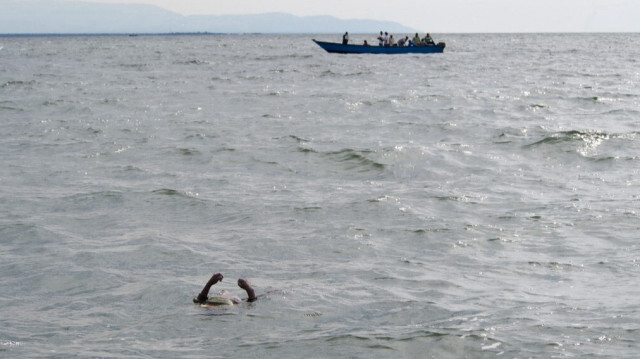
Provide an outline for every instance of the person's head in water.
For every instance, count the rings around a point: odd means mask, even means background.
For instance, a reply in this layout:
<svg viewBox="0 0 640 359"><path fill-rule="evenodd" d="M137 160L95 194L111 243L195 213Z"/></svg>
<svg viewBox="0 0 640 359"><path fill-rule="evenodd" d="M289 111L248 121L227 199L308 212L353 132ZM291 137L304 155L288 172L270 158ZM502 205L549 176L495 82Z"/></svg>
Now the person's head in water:
<svg viewBox="0 0 640 359"><path fill-rule="evenodd" d="M204 306L231 305L240 303L241 301L238 297L231 295L224 290L220 295L209 298L208 295L212 286L218 282L222 281L223 277L222 273L216 273L211 277L202 290L193 300L194 303L203 305ZM237 281L238 286L246 291L248 296L247 301L250 302L257 300L254 290L248 281L242 278Z"/></svg>

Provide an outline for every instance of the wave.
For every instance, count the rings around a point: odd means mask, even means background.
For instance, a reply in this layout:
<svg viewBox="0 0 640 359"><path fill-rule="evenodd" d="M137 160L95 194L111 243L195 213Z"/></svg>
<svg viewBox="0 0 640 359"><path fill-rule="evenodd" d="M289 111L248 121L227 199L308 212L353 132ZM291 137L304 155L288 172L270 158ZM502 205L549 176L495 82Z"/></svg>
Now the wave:
<svg viewBox="0 0 640 359"><path fill-rule="evenodd" d="M356 178L369 178L381 176L386 171L387 165L370 158L374 151L366 150L344 149L336 151L318 151L312 148L306 147L298 147L297 151L308 157L305 161L305 172L308 170L316 176L320 173L330 176L335 175L346 176L345 179L352 175Z"/></svg>
<svg viewBox="0 0 640 359"><path fill-rule="evenodd" d="M555 133L531 144L523 146L526 148L531 148L547 146L558 146L565 152L576 152L585 157L594 157L597 153L597 149L605 142L617 136L608 134L609 133L598 131L584 131L572 130L570 131L564 131Z"/></svg>
<svg viewBox="0 0 640 359"><path fill-rule="evenodd" d="M640 112L640 110L630 109L612 109L614 110L607 111L601 114L604 115L628 115L637 116Z"/></svg>
<svg viewBox="0 0 640 359"><path fill-rule="evenodd" d="M192 197L194 196L187 192L166 188L165 188L160 189L151 191L151 193L158 195L170 196L174 196L188 198L194 198Z"/></svg>
<svg viewBox="0 0 640 359"><path fill-rule="evenodd" d="M123 64L119 64L118 66L125 69L130 69L139 70L141 71L149 67L149 64L141 63L121 63Z"/></svg>
<svg viewBox="0 0 640 359"><path fill-rule="evenodd" d="M320 73L320 77L340 77L361 76L370 76L375 74L371 71L357 71L349 73L344 73L336 72L330 69Z"/></svg>
<svg viewBox="0 0 640 359"><path fill-rule="evenodd" d="M30 87L34 85L35 85L36 81L34 80L25 81L19 80L11 80L4 83L0 84L0 88L21 87Z"/></svg>
<svg viewBox="0 0 640 359"><path fill-rule="evenodd" d="M563 152L569 153L575 152L588 159L600 162L604 161L627 160L637 160L639 156L630 156L626 155L627 150L635 141L638 136L638 132L633 132L622 134L614 134L601 131L588 131L572 130L570 131L563 131L551 134L531 144L524 145L523 148L528 149L538 148L559 149Z"/></svg>
<svg viewBox="0 0 640 359"><path fill-rule="evenodd" d="M531 267L535 267L547 269L555 271L556 270L566 270L575 269L582 270L584 266L577 265L570 263L565 263L552 261L548 262L530 261L526 263Z"/></svg>
<svg viewBox="0 0 640 359"><path fill-rule="evenodd" d="M371 160L365 154L373 151L359 151L348 149L342 149L344 150L333 152L329 152L325 154L325 157L329 158L346 166L344 168L349 170L354 169L362 171L377 170L382 170L386 167L384 164Z"/></svg>
<svg viewBox="0 0 640 359"><path fill-rule="evenodd" d="M533 143L525 146L526 147L533 147L542 145L547 144L553 144L569 142L569 143L576 142L587 142L597 140L605 140L610 138L609 134L597 131L590 132L590 131L585 132L576 130L569 131L564 131L555 133L551 135Z"/></svg>
<svg viewBox="0 0 640 359"><path fill-rule="evenodd" d="M13 103L9 101L0 101L0 111L5 111L3 110L10 111L14 111L21 112L25 110L22 108L12 106L8 105Z"/></svg>
<svg viewBox="0 0 640 359"><path fill-rule="evenodd" d="M373 152L368 150L361 151L350 149L342 149L344 150L320 153L321 157L327 159L331 162L338 165L343 169L349 171L365 172L374 171L381 171L385 169L385 165L370 159L366 155Z"/></svg>
<svg viewBox="0 0 640 359"><path fill-rule="evenodd" d="M184 148L179 148L177 149L179 153L180 154L186 156L194 156L199 155L202 153L199 151L194 149Z"/></svg>
<svg viewBox="0 0 640 359"><path fill-rule="evenodd" d="M179 65L208 65L210 64L208 61L195 59L190 59L192 60L176 61L175 60L174 64Z"/></svg>
<svg viewBox="0 0 640 359"><path fill-rule="evenodd" d="M294 135L289 135L288 138L293 140L299 143L302 143L309 142L309 140L302 137L301 137Z"/></svg>

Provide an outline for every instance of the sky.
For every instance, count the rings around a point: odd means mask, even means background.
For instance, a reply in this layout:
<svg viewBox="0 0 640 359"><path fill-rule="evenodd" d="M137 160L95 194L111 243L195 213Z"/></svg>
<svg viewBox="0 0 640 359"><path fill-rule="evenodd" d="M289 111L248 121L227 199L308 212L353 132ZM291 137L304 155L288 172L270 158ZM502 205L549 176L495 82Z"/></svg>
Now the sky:
<svg viewBox="0 0 640 359"><path fill-rule="evenodd" d="M115 3L133 3L152 4L185 15L206 15L249 14L271 12L282 12L300 16L321 15L328 15L343 19L366 19L392 21L417 29L434 32L640 32L640 0L319 0L313 1L291 0L82 0L88 2Z"/></svg>

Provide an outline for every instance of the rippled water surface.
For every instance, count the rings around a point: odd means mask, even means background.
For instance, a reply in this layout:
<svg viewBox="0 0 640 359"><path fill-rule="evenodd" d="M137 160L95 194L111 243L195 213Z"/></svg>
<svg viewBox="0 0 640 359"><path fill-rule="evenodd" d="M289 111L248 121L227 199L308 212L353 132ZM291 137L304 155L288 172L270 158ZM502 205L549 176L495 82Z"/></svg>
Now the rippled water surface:
<svg viewBox="0 0 640 359"><path fill-rule="evenodd" d="M418 358L548 358L553 357L636 358L640 349L640 182L640 37L636 34L525 34L521 35L435 35L447 44L444 54L388 56L326 54L306 36L153 36L0 38L0 356L28 358L56 357L165 358ZM243 295L235 278L249 278L261 298L256 302L223 309L205 309L190 303L213 272L222 272L226 278L214 287ZM357 42L374 37L351 36Z"/></svg>

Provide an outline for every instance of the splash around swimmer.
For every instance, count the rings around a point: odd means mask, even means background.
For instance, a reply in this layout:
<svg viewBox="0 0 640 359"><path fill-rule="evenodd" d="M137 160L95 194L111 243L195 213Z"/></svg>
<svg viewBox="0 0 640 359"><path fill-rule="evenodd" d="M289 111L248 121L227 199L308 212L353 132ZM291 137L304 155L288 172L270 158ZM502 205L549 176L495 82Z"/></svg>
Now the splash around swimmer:
<svg viewBox="0 0 640 359"><path fill-rule="evenodd" d="M226 291L223 291L216 296L208 297L209 292L212 286L222 280L224 276L220 273L214 273L197 297L193 298L193 302L202 306L215 306L239 304L242 300ZM245 301L252 302L257 300L254 289L253 289L247 280L240 278L237 282L238 286L246 291L248 297Z"/></svg>

